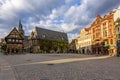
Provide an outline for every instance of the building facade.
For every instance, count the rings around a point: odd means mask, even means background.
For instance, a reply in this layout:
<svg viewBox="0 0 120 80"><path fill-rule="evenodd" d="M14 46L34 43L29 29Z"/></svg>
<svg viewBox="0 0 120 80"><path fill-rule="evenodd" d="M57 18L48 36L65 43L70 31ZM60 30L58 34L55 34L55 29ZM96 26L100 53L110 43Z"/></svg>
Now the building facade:
<svg viewBox="0 0 120 80"><path fill-rule="evenodd" d="M93 53L96 54L108 54L112 56L116 55L117 53L117 48L116 43L117 45L116 40L116 35L115 24L114 24L117 18L120 17L120 11L119 9L115 9L114 11L109 12L109 14L104 16L102 19L102 17L98 15L96 18L96 19L92 24L91 26L92 34L93 39L92 37L92 43Z"/></svg>
<svg viewBox="0 0 120 80"><path fill-rule="evenodd" d="M90 27L81 30L80 34L78 38L76 38L76 49L79 50L80 53L90 53L86 51L89 51L87 50L91 51L92 54L100 54L105 55L109 54L110 56L114 56L118 54L120 52L119 33L120 33L119 31L119 27L120 21L119 23L120 14L120 10L118 9L116 9L110 12L106 15L104 15L104 17L99 16L101 15L97 15L95 20L94 21L90 26ZM89 44L90 46L88 49Z"/></svg>
<svg viewBox="0 0 120 80"><path fill-rule="evenodd" d="M54 31L50 30L37 27L36 26L34 30L29 37L29 46L30 52L40 52L49 53L56 52L60 53L63 52L67 52L68 48L68 38L66 33Z"/></svg>
<svg viewBox="0 0 120 80"><path fill-rule="evenodd" d="M22 53L23 51L23 47L24 49L23 45L24 35L24 30L23 32L21 21L19 23L18 31L15 26L10 33L5 37L6 45L7 46L6 51L8 54L15 53Z"/></svg>
<svg viewBox="0 0 120 80"><path fill-rule="evenodd" d="M116 40L117 52L117 56L120 56L120 18L118 18L115 22L115 26L116 36Z"/></svg>
<svg viewBox="0 0 120 80"><path fill-rule="evenodd" d="M76 45L77 43L77 39L73 39L69 44L69 53L76 53L77 52Z"/></svg>
<svg viewBox="0 0 120 80"><path fill-rule="evenodd" d="M86 29L82 29L79 36L76 40L76 48L78 52L79 53L88 54L92 54L92 50L91 46L92 40L91 28L84 28Z"/></svg>
<svg viewBox="0 0 120 80"><path fill-rule="evenodd" d="M108 48L106 49L107 46L107 42L108 40L107 40L108 38L107 38L107 32L108 32L108 29L107 29L108 24L104 23L104 26L100 24L102 24L102 17L98 15L98 16L96 17L96 20L92 23L92 25L91 25L92 36L93 38L92 38L92 52L93 52L93 54L102 54L103 53L103 54L107 54L108 53ZM104 47L104 41L106 42L105 46L106 45L106 47ZM103 49L106 49L106 50L103 50ZM103 51L106 51L106 52L103 52ZM104 32L103 29L104 29Z"/></svg>

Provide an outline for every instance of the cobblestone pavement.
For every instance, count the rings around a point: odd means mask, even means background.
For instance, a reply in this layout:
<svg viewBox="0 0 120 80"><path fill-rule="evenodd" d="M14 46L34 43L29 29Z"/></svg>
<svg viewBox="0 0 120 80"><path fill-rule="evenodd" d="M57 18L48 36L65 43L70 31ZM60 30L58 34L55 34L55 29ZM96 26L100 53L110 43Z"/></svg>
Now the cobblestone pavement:
<svg viewBox="0 0 120 80"><path fill-rule="evenodd" d="M113 57L103 56L99 56L76 54L26 54L22 55L6 55L1 57L6 60L9 63L13 70L17 80L120 80L120 57ZM56 63L55 60L60 61L60 63Z"/></svg>
<svg viewBox="0 0 120 80"><path fill-rule="evenodd" d="M14 74L14 72L12 68L8 62L4 59L3 60L1 53L0 56L0 80L16 80L16 78Z"/></svg>

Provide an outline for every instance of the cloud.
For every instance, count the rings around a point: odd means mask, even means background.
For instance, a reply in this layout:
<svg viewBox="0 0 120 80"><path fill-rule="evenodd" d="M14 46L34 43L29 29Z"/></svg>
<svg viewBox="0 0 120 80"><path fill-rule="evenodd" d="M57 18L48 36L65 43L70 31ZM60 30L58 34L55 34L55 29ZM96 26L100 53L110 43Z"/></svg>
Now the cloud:
<svg viewBox="0 0 120 80"><path fill-rule="evenodd" d="M57 9L53 9L52 12L48 17L49 18L53 20L54 19L56 19L64 16L64 11L65 13L67 9L66 6L63 6Z"/></svg>
<svg viewBox="0 0 120 80"><path fill-rule="evenodd" d="M78 26L71 23L72 24L62 24L61 27L65 32L70 32L77 28Z"/></svg>
<svg viewBox="0 0 120 80"><path fill-rule="evenodd" d="M77 36L78 38L78 34L77 33L71 34L73 33L69 33L68 36L70 40L70 41L76 38Z"/></svg>
<svg viewBox="0 0 120 80"><path fill-rule="evenodd" d="M52 9L56 8L65 2L63 1L58 2L60 1L58 0L48 0L47 2L44 0L36 0L32 1L26 0L0 0L0 24L4 26L5 28L3 29L8 29L5 27L11 28L16 26L17 28L19 19L22 19L23 25L26 27L23 29L27 29L26 31L27 33L27 30L32 31L29 29L33 29L34 27L32 26L34 26L42 19L44 19L44 15L45 16L51 13L52 11ZM5 36L0 36L3 37ZM1 25L0 27L1 29Z"/></svg>
<svg viewBox="0 0 120 80"><path fill-rule="evenodd" d="M31 17L31 16L37 18L38 20L43 17L44 14L44 16L46 15L52 12L51 11L54 7L61 6L59 5L63 3L63 1L58 2L58 0L48 0L47 2L44 0L36 0L32 1L26 0L5 0L5 1L1 3L4 4L0 7L1 11L0 12L1 13L0 20L2 20L7 21L8 19L11 20L22 18ZM39 19L38 18L39 16Z"/></svg>
<svg viewBox="0 0 120 80"><path fill-rule="evenodd" d="M0 28L1 33L0 37L4 37L11 29L13 27L18 26L18 22L20 18L21 19L25 30L27 35L33 30L35 26L39 26L40 27L49 29L68 33L69 40L71 41L71 39L76 38L79 33L80 29L87 27L91 26L90 25L98 14L101 15L103 15L112 10L115 8L119 7L120 1L118 0L100 0L102 1L96 0L58 0L31 0L33 1L25 0L0 0ZM4 33L4 36L2 36L2 33ZM6 33L3 32L5 31ZM97 4L98 3L100 4Z"/></svg>

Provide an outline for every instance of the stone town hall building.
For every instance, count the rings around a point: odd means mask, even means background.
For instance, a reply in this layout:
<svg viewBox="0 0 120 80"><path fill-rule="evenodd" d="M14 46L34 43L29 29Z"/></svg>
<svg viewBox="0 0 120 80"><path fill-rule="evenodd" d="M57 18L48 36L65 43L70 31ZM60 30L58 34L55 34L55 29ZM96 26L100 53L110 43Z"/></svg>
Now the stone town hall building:
<svg viewBox="0 0 120 80"><path fill-rule="evenodd" d="M57 53L61 53L65 52L63 53L67 52L68 46L68 38L66 33L62 32L54 31L46 29L41 28L39 27L35 27L35 29L34 30L28 38L29 40L29 46L28 47L30 48L30 52L32 52L37 53L35 52L39 53L37 52L51 53L55 53L53 52Z"/></svg>

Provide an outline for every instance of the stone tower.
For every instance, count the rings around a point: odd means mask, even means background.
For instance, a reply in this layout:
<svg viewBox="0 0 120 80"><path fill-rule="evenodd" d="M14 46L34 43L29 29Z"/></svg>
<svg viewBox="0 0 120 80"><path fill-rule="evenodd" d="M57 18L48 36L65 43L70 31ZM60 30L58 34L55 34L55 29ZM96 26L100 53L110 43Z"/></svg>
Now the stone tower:
<svg viewBox="0 0 120 80"><path fill-rule="evenodd" d="M22 27L21 20L19 20L19 24L18 29L19 33L24 37L24 31Z"/></svg>

